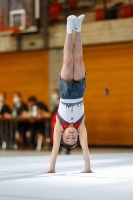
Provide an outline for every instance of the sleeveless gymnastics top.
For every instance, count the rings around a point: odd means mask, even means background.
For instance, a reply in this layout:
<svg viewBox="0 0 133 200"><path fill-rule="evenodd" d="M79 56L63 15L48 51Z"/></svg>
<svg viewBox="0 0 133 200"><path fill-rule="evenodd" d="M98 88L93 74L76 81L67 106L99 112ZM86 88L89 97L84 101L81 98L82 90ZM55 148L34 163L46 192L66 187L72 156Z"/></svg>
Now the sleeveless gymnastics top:
<svg viewBox="0 0 133 200"><path fill-rule="evenodd" d="M64 99L60 98L60 100L57 116L64 130L68 127L70 123L74 123L73 124L76 129L78 129L81 123L83 118L84 118L84 109L83 98L75 99Z"/></svg>

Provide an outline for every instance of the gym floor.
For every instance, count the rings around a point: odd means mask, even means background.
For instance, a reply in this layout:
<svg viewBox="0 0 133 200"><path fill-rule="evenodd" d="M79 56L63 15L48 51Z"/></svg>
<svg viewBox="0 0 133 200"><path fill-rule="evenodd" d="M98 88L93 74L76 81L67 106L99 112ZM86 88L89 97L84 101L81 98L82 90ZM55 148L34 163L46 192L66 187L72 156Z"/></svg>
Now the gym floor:
<svg viewBox="0 0 133 200"><path fill-rule="evenodd" d="M76 148L78 149L72 151L70 155L65 155L63 150L58 157L56 165L56 174L43 174L43 171L47 170L49 166L50 155L50 151L43 150L38 152L39 151L0 151L0 200L59 200L104 200L126 200L124 199L133 200L133 148L90 148L90 154L92 170L94 171L94 173L88 174L83 174L79 172L84 169L84 163L81 148Z"/></svg>

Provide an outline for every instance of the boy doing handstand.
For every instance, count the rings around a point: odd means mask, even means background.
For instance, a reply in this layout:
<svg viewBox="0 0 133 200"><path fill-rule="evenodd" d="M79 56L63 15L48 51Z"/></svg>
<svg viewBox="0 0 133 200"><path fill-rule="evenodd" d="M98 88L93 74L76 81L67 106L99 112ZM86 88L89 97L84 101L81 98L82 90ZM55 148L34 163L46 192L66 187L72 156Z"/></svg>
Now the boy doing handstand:
<svg viewBox="0 0 133 200"><path fill-rule="evenodd" d="M61 142L67 147L71 149L75 148L77 144L78 136L79 138L82 149L85 165L84 169L81 173L90 173L92 172L90 164L89 152L87 138L87 133L86 128L84 123L85 121L83 97L86 86L86 79L84 66L82 52L81 29L81 25L85 15L81 15L78 17L72 15L67 18L67 32L64 47L64 52L63 65L61 71L59 85L60 101L54 131L54 140L53 147L51 155L49 171L48 169L46 173L55 173L55 165L60 145ZM72 36L74 32L74 37Z"/></svg>

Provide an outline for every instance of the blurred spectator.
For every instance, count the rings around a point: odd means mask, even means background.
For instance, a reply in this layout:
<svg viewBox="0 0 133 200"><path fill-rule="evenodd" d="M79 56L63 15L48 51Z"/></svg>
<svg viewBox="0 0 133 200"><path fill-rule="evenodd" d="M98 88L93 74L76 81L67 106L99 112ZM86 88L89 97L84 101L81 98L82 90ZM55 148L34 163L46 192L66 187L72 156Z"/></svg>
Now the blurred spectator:
<svg viewBox="0 0 133 200"><path fill-rule="evenodd" d="M57 112L59 104L59 102L60 98L58 89L54 89L51 95L51 99L53 104L53 108L52 113L53 115L56 111Z"/></svg>
<svg viewBox="0 0 133 200"><path fill-rule="evenodd" d="M51 98L53 104L52 117L51 130L50 143L53 144L53 140L54 128L56 121L56 117L58 109L60 98L59 92L58 89L55 89L52 91ZM67 149L66 150L66 154L69 154L70 153L70 149L67 148L63 146L63 148ZM62 150L62 147L60 147L59 152L63 151Z"/></svg>
<svg viewBox="0 0 133 200"><path fill-rule="evenodd" d="M58 109L59 103L60 98L58 89L54 89L52 92L51 96L51 100L53 105L52 106L52 118L51 123L52 121L51 126L51 132L50 139L50 143L53 144L53 138L54 128L56 121L56 117Z"/></svg>
<svg viewBox="0 0 133 200"><path fill-rule="evenodd" d="M42 102L37 101L37 98L34 96L30 96L28 100L29 114L32 117L39 117L37 118L46 117L50 117L51 115L51 113L49 111L47 106ZM38 132L43 135L45 136L46 132L45 134L45 122L40 121L36 121L30 124L30 126L31 133L32 133L30 142L31 146L32 149L36 148L36 140L35 142L37 132Z"/></svg>
<svg viewBox="0 0 133 200"><path fill-rule="evenodd" d="M21 95L20 92L17 91L13 93L13 101L14 105L12 109L12 116L15 117L19 116L23 117L27 117L28 115L28 109L25 103L23 103L21 99ZM25 145L21 147L26 148L28 145L26 134L27 130L28 132L29 127L29 123L25 121L21 122L18 122L18 127L17 127L20 134L22 135L23 139L23 145Z"/></svg>
<svg viewBox="0 0 133 200"><path fill-rule="evenodd" d="M6 93L4 92L0 92L0 116L7 117L7 118L12 116L11 115L10 113L11 113L9 106L5 104Z"/></svg>
<svg viewBox="0 0 133 200"><path fill-rule="evenodd" d="M0 117L3 116L1 117L10 118L11 116L11 111L8 105L5 104L6 93L4 92L0 92ZM2 144L2 148L5 149L8 142L8 137L9 133L8 129L9 131L9 123L5 121L2 123L3 130L0 129L0 144ZM0 123L0 127L1 129L1 125Z"/></svg>

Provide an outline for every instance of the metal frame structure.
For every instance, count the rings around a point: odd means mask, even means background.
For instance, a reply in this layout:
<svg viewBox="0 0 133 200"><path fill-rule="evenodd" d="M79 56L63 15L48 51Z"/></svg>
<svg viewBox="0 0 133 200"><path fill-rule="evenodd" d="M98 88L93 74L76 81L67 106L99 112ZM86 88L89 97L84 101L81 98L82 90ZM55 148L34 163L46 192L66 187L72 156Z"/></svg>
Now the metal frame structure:
<svg viewBox="0 0 133 200"><path fill-rule="evenodd" d="M24 30L26 26L25 19L26 21L25 16L25 10L24 9L20 9L18 10L11 10L9 13L9 25L10 27L14 27L14 20L13 19L15 15L20 15L21 17L21 25L18 27L20 31Z"/></svg>

